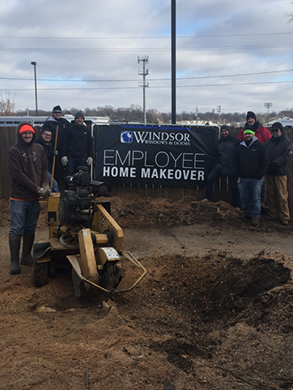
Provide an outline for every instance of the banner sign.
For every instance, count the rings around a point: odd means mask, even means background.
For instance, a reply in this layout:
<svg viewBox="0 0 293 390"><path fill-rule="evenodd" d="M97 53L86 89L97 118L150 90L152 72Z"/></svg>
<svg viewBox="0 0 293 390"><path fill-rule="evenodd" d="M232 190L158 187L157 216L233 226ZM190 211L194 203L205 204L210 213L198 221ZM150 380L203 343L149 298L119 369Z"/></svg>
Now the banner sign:
<svg viewBox="0 0 293 390"><path fill-rule="evenodd" d="M101 125L97 127L95 167L95 180L122 183L146 185L183 186L203 186L208 174L213 167L213 156L218 138L219 128L215 126L192 126L186 127L175 125L136 125L119 124L115 125Z"/></svg>

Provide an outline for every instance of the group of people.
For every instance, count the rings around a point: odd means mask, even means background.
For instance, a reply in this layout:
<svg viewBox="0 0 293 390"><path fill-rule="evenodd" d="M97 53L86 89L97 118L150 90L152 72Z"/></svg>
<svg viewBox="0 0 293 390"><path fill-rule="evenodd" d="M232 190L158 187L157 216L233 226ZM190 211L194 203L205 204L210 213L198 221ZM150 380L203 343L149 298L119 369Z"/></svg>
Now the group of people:
<svg viewBox="0 0 293 390"><path fill-rule="evenodd" d="M214 184L217 179L223 175L228 176L229 183L231 187L232 197L232 204L236 209L240 210L240 199L244 214L244 218L250 221L252 226L258 226L261 212L262 189L266 188L266 201L269 211L267 219L274 220L278 220L284 225L288 225L290 219L290 215L288 201L287 178L289 173L289 166L292 153L292 142L283 134L283 125L279 122L275 122L272 127L271 132L257 120L254 112L248 110L245 124L236 137L230 134L229 126L225 125L221 126L221 136L217 144L215 156L216 163L215 167L208 176L206 184L206 192L204 202L212 200Z"/></svg>
<svg viewBox="0 0 293 390"><path fill-rule="evenodd" d="M42 127L40 137L35 141L36 133L31 123L23 122L18 125L18 139L16 144L9 149L8 163L11 177L11 191L10 202L11 222L9 234L9 243L11 259L10 274L17 274L21 272L20 265L33 265L33 259L31 253L35 235L36 226L40 210L39 197L50 195L52 191L59 192L58 183L64 171L66 176L73 176L79 166L90 166L93 162L93 141L90 131L84 124L84 116L82 112L76 112L74 121L71 125L66 119L61 117L62 111L60 106L54 106L51 115ZM257 226L261 210L261 192L265 178L267 189L267 204L269 208L268 218L278 220L284 225L288 225L290 218L288 203L287 178L289 171L289 164L292 153L292 143L283 133L282 123L277 122L273 124L271 134L268 129L258 122L254 113L249 111L246 118L246 123L236 137L232 136L227 125L221 126L221 136L217 144L215 157L216 163L215 167L208 176L206 184L206 197L202 201L211 201L213 196L213 189L215 181L222 175L227 175L231 186L233 206L238 209L241 202L245 218L251 221L252 226ZM19 259L22 238L22 255Z"/></svg>
<svg viewBox="0 0 293 390"><path fill-rule="evenodd" d="M36 131L30 122L19 123L16 144L9 149L8 162L11 179L10 210L11 218L9 236L9 242L11 263L10 274L17 274L21 272L20 265L33 265L33 260L31 252L34 241L36 226L40 210L39 197L51 195L52 189L59 192L58 183L65 169L65 176L73 176L79 166L90 166L93 162L93 141L90 131L84 124L84 116L82 112L76 112L74 121L71 125L66 119L61 117L62 111L60 106L55 106L52 111L52 115L48 118L41 129L41 136L35 142ZM22 239L22 251L21 260L19 258Z"/></svg>
<svg viewBox="0 0 293 390"><path fill-rule="evenodd" d="M75 115L75 119L72 124L62 116L62 108L58 105L53 108L52 115L48 117L41 130L40 138L35 141L39 143L43 146L46 152L48 161L48 169L49 181L54 192L59 192L58 183L64 171L67 176L71 176L75 173L78 166L91 166L93 162L93 140L90 131L85 124L85 118L83 113L79 110ZM52 179L52 171L54 167L54 174Z"/></svg>

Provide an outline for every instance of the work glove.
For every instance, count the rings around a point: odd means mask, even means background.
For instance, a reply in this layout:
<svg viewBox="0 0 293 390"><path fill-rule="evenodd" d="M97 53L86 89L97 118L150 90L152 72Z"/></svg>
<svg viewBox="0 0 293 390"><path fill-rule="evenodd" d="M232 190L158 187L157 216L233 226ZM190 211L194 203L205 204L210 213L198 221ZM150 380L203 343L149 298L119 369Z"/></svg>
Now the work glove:
<svg viewBox="0 0 293 390"><path fill-rule="evenodd" d="M42 185L42 189L43 187L45 191L45 196L49 196L52 195L52 191L48 183L43 183Z"/></svg>
<svg viewBox="0 0 293 390"><path fill-rule="evenodd" d="M93 162L93 158L92 157L88 157L86 161L86 163L89 167Z"/></svg>
<svg viewBox="0 0 293 390"><path fill-rule="evenodd" d="M68 164L68 160L67 156L63 156L61 159L61 162L63 166L66 166Z"/></svg>
<svg viewBox="0 0 293 390"><path fill-rule="evenodd" d="M37 191L37 193L41 196L45 196L46 192L46 191L43 187L39 187Z"/></svg>

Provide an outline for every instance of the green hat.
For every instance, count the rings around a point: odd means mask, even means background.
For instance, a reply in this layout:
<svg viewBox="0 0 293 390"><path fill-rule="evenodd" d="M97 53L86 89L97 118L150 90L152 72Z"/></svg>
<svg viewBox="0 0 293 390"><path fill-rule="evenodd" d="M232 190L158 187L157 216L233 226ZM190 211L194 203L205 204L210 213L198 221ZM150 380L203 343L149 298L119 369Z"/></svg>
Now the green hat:
<svg viewBox="0 0 293 390"><path fill-rule="evenodd" d="M255 132L252 127L248 126L244 128L244 135L247 134L253 134L254 136Z"/></svg>

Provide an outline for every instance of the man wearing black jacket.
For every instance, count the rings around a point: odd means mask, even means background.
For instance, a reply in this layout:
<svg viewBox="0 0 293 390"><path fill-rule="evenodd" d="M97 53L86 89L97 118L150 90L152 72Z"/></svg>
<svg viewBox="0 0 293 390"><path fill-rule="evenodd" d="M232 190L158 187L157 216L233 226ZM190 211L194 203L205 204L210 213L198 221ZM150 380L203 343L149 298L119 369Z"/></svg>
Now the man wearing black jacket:
<svg viewBox="0 0 293 390"><path fill-rule="evenodd" d="M53 148L55 149L55 143L56 145L56 150L55 152L56 156L56 160L54 174L54 178L58 183L62 176L63 166L62 168L60 151L62 144L63 136L66 130L70 125L69 121L62 117L62 110L59 104L58 106L53 107L52 111L52 115L47 118L42 128L42 131L48 130L52 132L51 143ZM55 141L57 136L57 143ZM57 126L58 128L58 135L57 132Z"/></svg>
<svg viewBox="0 0 293 390"><path fill-rule="evenodd" d="M275 122L272 127L272 138L264 144L269 160L269 167L266 174L267 190L267 204L269 208L269 214L268 219L275 220L279 219L282 224L286 226L289 223L290 217L288 202L287 175L289 174L289 168L292 151L292 143L283 133L283 125L279 122Z"/></svg>
<svg viewBox="0 0 293 390"><path fill-rule="evenodd" d="M258 226L258 222L261 210L261 189L265 174L268 167L268 160L264 145L255 137L253 128L247 126L244 130L244 141L240 143L237 149L237 165L240 178L238 186L241 200L245 217L250 220L252 226Z"/></svg>
<svg viewBox="0 0 293 390"><path fill-rule="evenodd" d="M210 172L207 178L206 187L206 192L205 197L202 201L204 202L212 200L213 194L214 183L223 175L228 176L229 182L231 188L232 196L232 204L235 208L239 209L239 194L237 182L238 176L237 177L236 158L236 148L240 141L239 139L231 135L228 125L221 125L221 137L218 142L216 148L215 159L216 165L214 169Z"/></svg>
<svg viewBox="0 0 293 390"><path fill-rule="evenodd" d="M62 164L66 167L66 176L73 176L76 172L78 166L90 166L93 162L93 140L90 131L84 123L84 116L82 112L77 112L75 115L75 122L68 128L65 131L61 150L62 152L61 156L62 156L61 160Z"/></svg>

